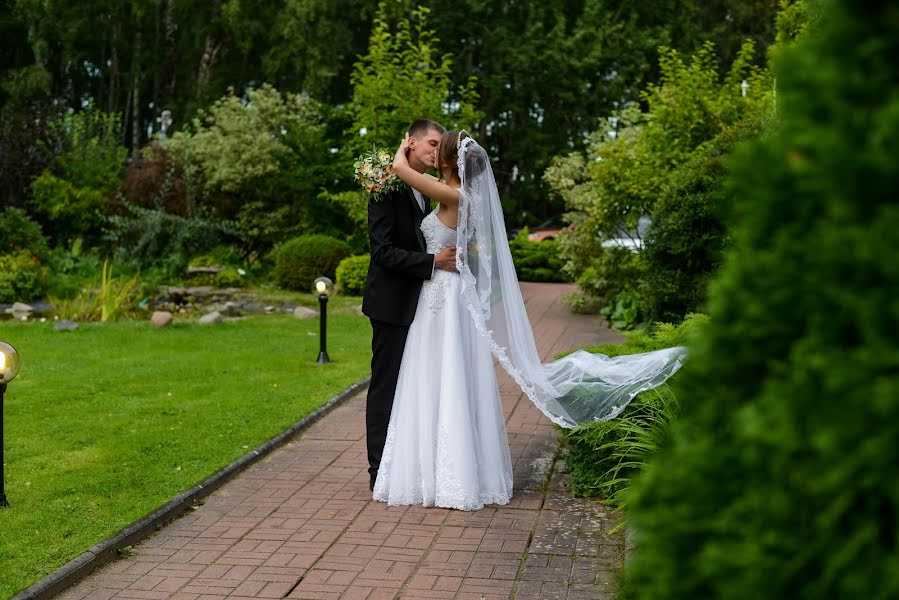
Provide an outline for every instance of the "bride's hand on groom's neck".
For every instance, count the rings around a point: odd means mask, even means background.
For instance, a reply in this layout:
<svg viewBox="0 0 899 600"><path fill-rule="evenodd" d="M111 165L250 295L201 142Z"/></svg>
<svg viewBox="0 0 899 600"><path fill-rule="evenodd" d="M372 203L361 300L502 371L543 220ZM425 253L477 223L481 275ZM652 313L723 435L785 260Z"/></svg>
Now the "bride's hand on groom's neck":
<svg viewBox="0 0 899 600"><path fill-rule="evenodd" d="M410 146L410 138L408 132L395 153L393 162L394 168L401 165L405 166L409 166L407 154Z"/></svg>

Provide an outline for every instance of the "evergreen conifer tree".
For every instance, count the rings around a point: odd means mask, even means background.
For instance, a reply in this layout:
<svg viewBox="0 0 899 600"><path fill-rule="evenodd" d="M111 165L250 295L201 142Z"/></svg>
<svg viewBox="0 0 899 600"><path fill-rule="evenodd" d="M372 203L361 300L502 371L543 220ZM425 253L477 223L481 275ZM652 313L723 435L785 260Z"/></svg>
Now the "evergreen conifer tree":
<svg viewBox="0 0 899 600"><path fill-rule="evenodd" d="M773 132L738 152L732 166L734 243L710 294L711 322L692 351L676 388L683 409L668 444L634 485L629 514L638 545L626 575L626 596L636 599L882 599L899 597L899 161L899 0L835 0L815 28L792 47L778 52L776 63L778 123Z"/></svg>

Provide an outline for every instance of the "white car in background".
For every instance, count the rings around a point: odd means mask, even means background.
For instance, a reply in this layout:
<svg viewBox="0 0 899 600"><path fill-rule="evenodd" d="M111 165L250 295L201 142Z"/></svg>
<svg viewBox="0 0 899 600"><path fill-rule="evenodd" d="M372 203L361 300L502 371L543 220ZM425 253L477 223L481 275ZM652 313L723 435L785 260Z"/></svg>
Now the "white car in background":
<svg viewBox="0 0 899 600"><path fill-rule="evenodd" d="M622 248L638 254L643 249L643 239L651 224L650 216L644 215L638 219L637 231L633 232L629 232L623 229L619 230L616 237L606 239L601 242L601 247L606 248Z"/></svg>

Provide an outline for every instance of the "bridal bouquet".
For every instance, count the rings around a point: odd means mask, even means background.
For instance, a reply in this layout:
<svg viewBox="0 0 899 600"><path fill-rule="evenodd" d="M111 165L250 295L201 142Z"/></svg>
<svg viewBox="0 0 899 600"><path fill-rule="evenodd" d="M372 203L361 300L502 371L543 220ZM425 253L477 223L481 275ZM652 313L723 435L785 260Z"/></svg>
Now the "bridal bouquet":
<svg viewBox="0 0 899 600"><path fill-rule="evenodd" d="M392 155L385 150L373 149L358 157L354 164L354 178L358 181L373 200L380 201L386 193L398 189L402 182L396 174L392 165Z"/></svg>

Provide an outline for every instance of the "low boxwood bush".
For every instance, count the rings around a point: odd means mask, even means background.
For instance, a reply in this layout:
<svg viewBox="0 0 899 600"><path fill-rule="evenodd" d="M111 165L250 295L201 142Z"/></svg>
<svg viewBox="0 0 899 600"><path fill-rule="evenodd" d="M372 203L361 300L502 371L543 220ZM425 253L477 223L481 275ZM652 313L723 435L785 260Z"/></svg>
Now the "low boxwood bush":
<svg viewBox="0 0 899 600"><path fill-rule="evenodd" d="M0 254L0 302L9 303L19 301L26 303L40 299L44 296L46 283L46 271L36 256L25 250L20 250L16 252Z"/></svg>
<svg viewBox="0 0 899 600"><path fill-rule="evenodd" d="M294 238L284 243L277 252L275 272L276 281L281 288L302 291L310 291L314 280L321 275L335 280L337 267L343 259L350 255L350 247L346 242L326 235L308 235Z"/></svg>
<svg viewBox="0 0 899 600"><path fill-rule="evenodd" d="M39 224L30 217L24 210L12 206L0 211L0 254L17 253L24 250L36 256L41 260L45 260L49 254L48 242Z"/></svg>
<svg viewBox="0 0 899 600"><path fill-rule="evenodd" d="M562 271L563 263L556 240L547 240L540 242L535 242L528 240L528 229L524 228L509 243L517 276L520 281L539 282L559 282L567 280Z"/></svg>
<svg viewBox="0 0 899 600"><path fill-rule="evenodd" d="M347 295L363 295L370 262L370 255L366 254L365 255L353 256L346 258L340 262L336 270L337 283L340 290Z"/></svg>

